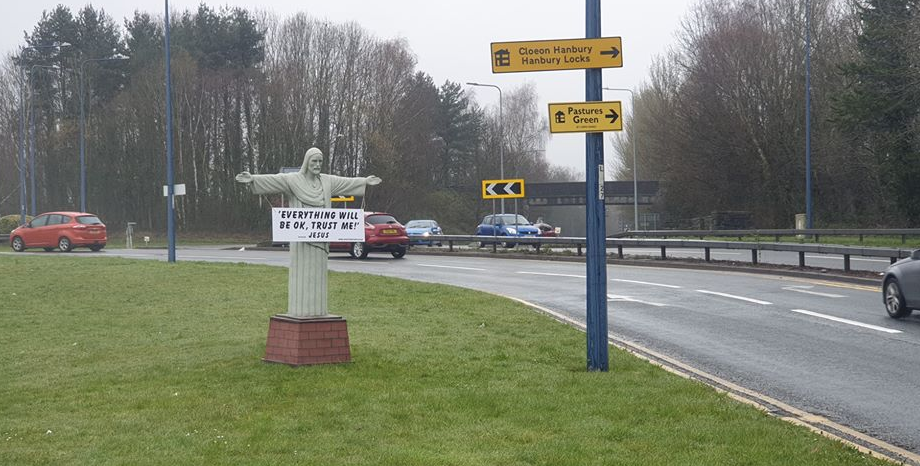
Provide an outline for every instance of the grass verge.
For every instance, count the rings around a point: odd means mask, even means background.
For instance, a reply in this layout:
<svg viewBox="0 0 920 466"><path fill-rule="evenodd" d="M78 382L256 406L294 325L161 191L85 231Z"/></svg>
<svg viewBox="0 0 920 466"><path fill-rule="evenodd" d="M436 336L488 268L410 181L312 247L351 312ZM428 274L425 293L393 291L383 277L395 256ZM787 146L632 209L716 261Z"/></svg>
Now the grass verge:
<svg viewBox="0 0 920 466"><path fill-rule="evenodd" d="M434 465L737 465L846 465L886 463L772 417L695 382L677 377L613 348L610 373L585 372L585 335L508 300L469 290L356 274L330 273L330 308L348 319L353 363L295 368L262 363L269 316L286 307L286 269L243 264L177 263L100 258L6 256L0 256L2 310L0 316L0 464L211 464Z"/></svg>

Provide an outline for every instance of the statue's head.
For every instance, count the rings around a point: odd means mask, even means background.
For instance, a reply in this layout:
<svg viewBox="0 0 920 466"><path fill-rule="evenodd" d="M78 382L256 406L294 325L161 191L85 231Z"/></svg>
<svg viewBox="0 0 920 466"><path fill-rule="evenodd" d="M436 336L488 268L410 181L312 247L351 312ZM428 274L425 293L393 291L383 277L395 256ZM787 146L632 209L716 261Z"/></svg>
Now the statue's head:
<svg viewBox="0 0 920 466"><path fill-rule="evenodd" d="M323 162L323 154L318 148L314 147L307 150L305 154L303 164L300 171L302 174L311 173L315 175L319 175L321 171Z"/></svg>

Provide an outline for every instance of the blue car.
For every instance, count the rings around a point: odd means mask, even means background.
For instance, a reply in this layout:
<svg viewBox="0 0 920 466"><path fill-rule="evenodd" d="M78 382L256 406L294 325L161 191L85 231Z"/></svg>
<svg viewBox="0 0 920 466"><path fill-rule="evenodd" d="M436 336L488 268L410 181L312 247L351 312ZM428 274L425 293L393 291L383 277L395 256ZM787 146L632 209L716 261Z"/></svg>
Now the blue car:
<svg viewBox="0 0 920 466"><path fill-rule="evenodd" d="M486 215L480 225L477 226L476 235L485 236L514 237L538 237L541 231L520 214L504 214ZM504 245L508 248L514 247L517 243L505 240ZM481 241L480 246L482 247L486 245L486 241Z"/></svg>
<svg viewBox="0 0 920 466"><path fill-rule="evenodd" d="M442 229L435 220L410 220L405 227L410 241L410 245L423 245L434 246L432 245L442 246L440 242L436 243L428 237L432 235L439 235L443 234Z"/></svg>

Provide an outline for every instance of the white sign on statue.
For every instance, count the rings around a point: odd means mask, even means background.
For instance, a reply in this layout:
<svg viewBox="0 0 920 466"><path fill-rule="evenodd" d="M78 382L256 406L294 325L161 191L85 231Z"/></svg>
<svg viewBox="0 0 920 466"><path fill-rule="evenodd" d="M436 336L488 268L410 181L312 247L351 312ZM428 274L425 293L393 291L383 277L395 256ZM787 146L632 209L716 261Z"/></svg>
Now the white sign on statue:
<svg viewBox="0 0 920 466"><path fill-rule="evenodd" d="M364 213L362 209L304 208L272 208L272 242L361 242L365 240L364 225Z"/></svg>

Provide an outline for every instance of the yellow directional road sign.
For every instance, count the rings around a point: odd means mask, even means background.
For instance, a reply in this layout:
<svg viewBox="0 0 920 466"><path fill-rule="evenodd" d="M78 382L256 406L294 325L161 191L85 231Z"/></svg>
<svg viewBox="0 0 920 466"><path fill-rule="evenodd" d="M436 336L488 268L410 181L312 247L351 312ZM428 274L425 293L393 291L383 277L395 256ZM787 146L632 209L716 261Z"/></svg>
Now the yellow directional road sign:
<svg viewBox="0 0 920 466"><path fill-rule="evenodd" d="M621 37L610 37L608 38L576 39L548 40L515 42L495 42L491 44L492 66L493 73L519 72L623 67Z"/></svg>
<svg viewBox="0 0 920 466"><path fill-rule="evenodd" d="M488 199L515 198L524 198L524 179L511 179L509 180L482 180L482 199Z"/></svg>
<svg viewBox="0 0 920 466"><path fill-rule="evenodd" d="M332 197L331 200L333 202L351 202L355 200L355 196L338 196L336 197Z"/></svg>
<svg viewBox="0 0 920 466"><path fill-rule="evenodd" d="M617 101L609 102L586 102L564 103L549 103L549 111L550 129L551 133L570 133L575 132L590 133L595 132L622 131L621 102Z"/></svg>

